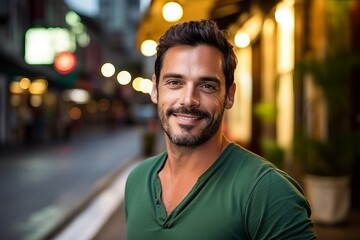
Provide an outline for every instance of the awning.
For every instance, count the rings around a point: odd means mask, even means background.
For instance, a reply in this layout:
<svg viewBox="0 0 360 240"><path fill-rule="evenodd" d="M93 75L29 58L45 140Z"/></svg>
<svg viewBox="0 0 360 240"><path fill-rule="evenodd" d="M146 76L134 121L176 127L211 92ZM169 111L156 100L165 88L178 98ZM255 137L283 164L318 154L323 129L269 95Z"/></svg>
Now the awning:
<svg viewBox="0 0 360 240"><path fill-rule="evenodd" d="M221 29L226 29L231 25L236 23L236 24L240 25L250 18L252 13L255 9L259 10L265 14L267 14L270 10L279 0L202 0L180 0L182 1L176 1L182 5L184 14L181 21L197 20L202 19L211 19L216 21ZM152 0L150 5L140 22L137 33L137 48L139 49L142 42L147 39L151 39L157 41L160 37L172 23L169 23L164 20L162 16L162 8L165 3L169 2L169 0Z"/></svg>
<svg viewBox="0 0 360 240"><path fill-rule="evenodd" d="M231 22L235 21L242 12L248 11L249 0L183 0L178 2L182 5L184 14L181 21L186 21L204 19L212 19L216 21L222 29L226 28ZM160 37L172 23L169 23L164 20L162 16L162 8L165 3L170 2L167 0L152 0L150 5L140 22L137 34L137 46L139 49L142 42L147 39L151 39L157 41Z"/></svg>

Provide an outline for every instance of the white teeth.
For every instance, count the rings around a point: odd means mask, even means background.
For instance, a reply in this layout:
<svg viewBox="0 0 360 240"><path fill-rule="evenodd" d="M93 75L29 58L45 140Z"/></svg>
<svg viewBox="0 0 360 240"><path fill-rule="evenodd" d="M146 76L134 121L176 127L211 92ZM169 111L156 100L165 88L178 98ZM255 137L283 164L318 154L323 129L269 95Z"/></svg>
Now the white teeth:
<svg viewBox="0 0 360 240"><path fill-rule="evenodd" d="M174 116L178 119L179 123L188 124L186 123L191 124L192 124L199 120L200 118L198 116L190 115L176 115Z"/></svg>
<svg viewBox="0 0 360 240"><path fill-rule="evenodd" d="M190 117L178 116L178 118L186 120L190 120L197 119L196 117Z"/></svg>

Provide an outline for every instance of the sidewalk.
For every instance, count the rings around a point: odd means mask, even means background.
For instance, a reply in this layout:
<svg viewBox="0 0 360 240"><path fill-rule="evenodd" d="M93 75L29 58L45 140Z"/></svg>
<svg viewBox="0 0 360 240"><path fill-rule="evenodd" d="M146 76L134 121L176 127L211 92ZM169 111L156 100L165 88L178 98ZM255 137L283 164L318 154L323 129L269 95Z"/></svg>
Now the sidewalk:
<svg viewBox="0 0 360 240"><path fill-rule="evenodd" d="M25 147L2 149L0 157L0 194L1 198L0 211L0 222L1 226L0 233L1 239L12 240L24 239L29 240L50 239L49 232L53 232L65 225L67 221L80 213L88 204L94 198L108 186L126 163L142 154L142 137L143 129L135 128L128 128L117 131L107 132L99 132L88 135L75 136L71 141L32 147Z"/></svg>
<svg viewBox="0 0 360 240"><path fill-rule="evenodd" d="M70 240L74 239L79 240L102 239L125 239L125 221L122 204L124 200L124 193L126 180L129 173L140 161L129 161L126 165L110 185L89 202L89 204L79 214L69 221L67 225L51 236L47 239L62 240ZM112 228L110 231L108 226Z"/></svg>

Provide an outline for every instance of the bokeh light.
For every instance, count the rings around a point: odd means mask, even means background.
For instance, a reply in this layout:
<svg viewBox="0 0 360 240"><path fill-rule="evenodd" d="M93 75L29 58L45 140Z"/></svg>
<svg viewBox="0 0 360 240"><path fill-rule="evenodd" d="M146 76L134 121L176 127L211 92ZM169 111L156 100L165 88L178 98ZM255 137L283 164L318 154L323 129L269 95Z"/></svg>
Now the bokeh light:
<svg viewBox="0 0 360 240"><path fill-rule="evenodd" d="M115 68L113 64L110 63L106 63L102 65L101 70L102 75L106 77L110 77L114 75L115 71Z"/></svg>
<svg viewBox="0 0 360 240"><path fill-rule="evenodd" d="M82 112L81 114L81 109L78 107L72 107L69 112L69 115L70 119L75 120L79 120L81 118Z"/></svg>
<svg viewBox="0 0 360 240"><path fill-rule="evenodd" d="M140 91L144 93L150 94L152 90L153 85L151 80L149 79L144 78L144 80L143 78L140 82Z"/></svg>
<svg viewBox="0 0 360 240"><path fill-rule="evenodd" d="M156 51L157 46L157 43L153 40L147 39L149 40L145 40L141 45L141 53L145 56L149 57L155 55L157 50Z"/></svg>
<svg viewBox="0 0 360 240"><path fill-rule="evenodd" d="M70 100L74 101L75 103L82 104L87 103L89 101L90 97L89 93L85 90L81 89L71 89L73 90L69 90L69 96Z"/></svg>
<svg viewBox="0 0 360 240"><path fill-rule="evenodd" d="M250 40L251 42L249 35L247 33L243 32L238 32L235 36L234 41L236 46L240 48L244 48L250 45Z"/></svg>
<svg viewBox="0 0 360 240"><path fill-rule="evenodd" d="M75 69L77 63L77 59L75 55L71 52L60 52L56 57L54 61L54 66L57 72L61 73L62 74L67 74L71 72Z"/></svg>
<svg viewBox="0 0 360 240"><path fill-rule="evenodd" d="M40 95L32 95L30 98L30 105L33 107L40 107L42 105L43 101L42 96Z"/></svg>
<svg viewBox="0 0 360 240"><path fill-rule="evenodd" d="M24 77L24 78L21 79L19 83L20 87L24 90L28 89L30 86L31 82L29 78Z"/></svg>
<svg viewBox="0 0 360 240"><path fill-rule="evenodd" d="M31 84L29 88L29 92L32 94L42 94L47 90L47 86L48 84L47 80L43 79L35 79Z"/></svg>
<svg viewBox="0 0 360 240"><path fill-rule="evenodd" d="M183 10L181 5L179 3L173 2L169 2L165 4L162 9L163 18L168 22L174 22L178 21L182 18L183 14Z"/></svg>
<svg viewBox="0 0 360 240"><path fill-rule="evenodd" d="M19 94L23 92L23 90L20 86L20 83L17 81L12 81L9 86L9 90L10 92L15 94Z"/></svg>
<svg viewBox="0 0 360 240"><path fill-rule="evenodd" d="M117 76L117 81L122 85L128 85L126 84L130 83L131 79L131 74L127 71L123 70L125 71L120 71Z"/></svg>
<svg viewBox="0 0 360 240"><path fill-rule="evenodd" d="M141 91L140 88L140 83L143 79L142 77L138 77L134 79L132 83L132 85L133 89L137 91Z"/></svg>

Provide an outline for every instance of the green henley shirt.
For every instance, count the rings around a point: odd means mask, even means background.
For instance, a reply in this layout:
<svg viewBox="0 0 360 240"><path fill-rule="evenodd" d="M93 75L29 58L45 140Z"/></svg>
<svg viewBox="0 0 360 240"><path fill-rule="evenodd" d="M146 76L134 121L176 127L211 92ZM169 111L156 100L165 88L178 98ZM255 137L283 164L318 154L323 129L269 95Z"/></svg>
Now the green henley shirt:
<svg viewBox="0 0 360 240"><path fill-rule="evenodd" d="M127 240L178 240L182 239L211 240L254 239L258 240L283 239L314 239L316 235L312 228L313 224L310 219L310 208L301 188L291 177L264 159L246 150L238 145L231 143L222 153L217 160L198 180L190 192L168 216L161 200L161 185L158 174L164 165L167 157L166 152L148 159L137 166L128 176L125 192L125 209L127 228Z"/></svg>

